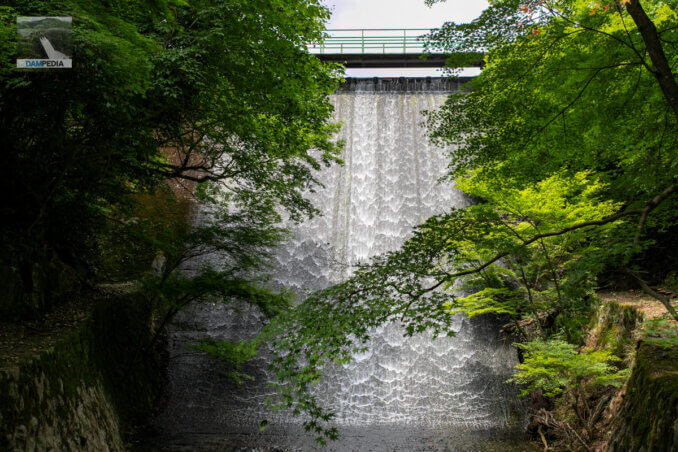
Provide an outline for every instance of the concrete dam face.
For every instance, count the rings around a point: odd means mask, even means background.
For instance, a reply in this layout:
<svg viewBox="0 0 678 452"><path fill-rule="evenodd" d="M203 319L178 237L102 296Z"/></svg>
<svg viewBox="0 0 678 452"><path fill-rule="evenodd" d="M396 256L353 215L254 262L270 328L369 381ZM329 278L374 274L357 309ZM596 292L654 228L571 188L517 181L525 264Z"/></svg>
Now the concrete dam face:
<svg viewBox="0 0 678 452"><path fill-rule="evenodd" d="M169 384L166 407L153 422L157 432L151 442L160 450L494 450L510 450L522 417L522 408L514 387L505 383L517 361L516 351L501 340L495 320L455 318L456 336L434 339L426 333L406 338L398 324L387 325L374 332L368 351L354 357L354 362L329 369L314 390L323 406L335 412L340 439L323 449L302 429L301 420L283 411L273 413L266 408L265 399L271 394L266 356L256 359L242 370L257 379L240 387L218 373L219 363L185 347L203 337L232 340L254 337L262 326L262 317L249 307L238 313L223 304L193 306L178 318L170 332ZM457 81L434 79L351 79L332 97L336 118L343 125L339 137L345 140L344 165L325 168L319 176L325 187L309 195L322 215L292 227L292 236L275 255L273 284L293 290L299 296L346 279L355 263L401 246L416 224L451 207L463 207L469 202L450 182L437 182L446 173L449 162L444 150L429 144L421 112L438 108L449 93L459 89ZM270 427L260 433L258 428L260 420L267 419Z"/></svg>

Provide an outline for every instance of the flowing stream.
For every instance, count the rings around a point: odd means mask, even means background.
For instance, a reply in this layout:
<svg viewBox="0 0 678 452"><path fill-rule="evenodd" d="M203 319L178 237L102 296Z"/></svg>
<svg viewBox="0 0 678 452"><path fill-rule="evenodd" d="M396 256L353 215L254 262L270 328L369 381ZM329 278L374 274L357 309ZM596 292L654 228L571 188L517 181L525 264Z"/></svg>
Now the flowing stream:
<svg viewBox="0 0 678 452"><path fill-rule="evenodd" d="M458 82L436 79L351 79L332 99L336 117L343 125L340 135L345 140L344 165L331 167L320 174L325 186L311 197L324 214L295 227L292 238L278 251L274 283L302 294L346 278L353 263L398 247L418 222L449 207L468 205L465 197L448 183L436 183L446 172L448 161L443 151L431 145L425 135L422 112L441 106L449 92L458 89ZM315 390L323 405L335 411L341 439L329 445L330 450L408 451L413 450L528 450L519 440L523 409L513 387L505 383L518 359L515 350L501 341L496 322L489 318L471 320L455 318L456 337L433 340L427 333L406 339L399 325L384 326L374 333L368 352L355 357L354 362L330 369ZM155 450L312 450L320 447L302 429L300 420L285 412L270 413L263 402L271 391L266 384L268 366L264 356L243 369L257 379L240 387L218 373L219 364L185 347L202 337L233 340L254 336L261 327L261 317L250 308L238 314L221 304L196 306L177 320L170 331L170 360L167 405L153 422L157 432L146 447ZM257 427L262 419L269 419L269 427L261 433Z"/></svg>

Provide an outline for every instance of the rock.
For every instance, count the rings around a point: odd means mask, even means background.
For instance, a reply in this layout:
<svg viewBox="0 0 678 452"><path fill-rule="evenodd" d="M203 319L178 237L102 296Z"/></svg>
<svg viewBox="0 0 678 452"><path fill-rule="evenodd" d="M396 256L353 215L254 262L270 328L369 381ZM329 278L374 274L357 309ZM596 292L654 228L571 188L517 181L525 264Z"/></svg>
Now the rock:
<svg viewBox="0 0 678 452"><path fill-rule="evenodd" d="M626 394L608 450L622 452L663 451L678 450L678 349L667 349L641 342L638 348L634 367L626 389Z"/></svg>

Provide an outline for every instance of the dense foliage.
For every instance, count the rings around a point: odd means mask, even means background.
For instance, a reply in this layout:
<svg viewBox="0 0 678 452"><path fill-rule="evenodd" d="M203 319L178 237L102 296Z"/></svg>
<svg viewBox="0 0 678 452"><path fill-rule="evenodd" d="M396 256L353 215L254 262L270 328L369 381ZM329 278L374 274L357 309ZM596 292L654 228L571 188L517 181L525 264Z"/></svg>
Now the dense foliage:
<svg viewBox="0 0 678 452"><path fill-rule="evenodd" d="M472 170L475 177L509 189L533 186L556 173L570 176L584 170L606 185L603 197L618 204L617 213L627 217L619 223L614 236L604 242L606 255L600 255L596 261L637 280L639 286L654 296L661 295L649 287L646 278L658 282L670 273L671 265L653 269L658 275L647 275L647 251L661 235L676 235L676 182L678 172L675 148L678 104L674 95L678 90L671 68L676 57L675 38L676 11L672 2L499 2L471 24L448 24L433 37L446 44L449 51L488 49L489 53L484 73L471 83L469 92L451 96L443 108L429 116L433 140L451 146L451 178L463 175ZM665 297L660 296L668 310L673 310ZM663 255L667 263L673 259L670 252Z"/></svg>
<svg viewBox="0 0 678 452"><path fill-rule="evenodd" d="M603 351L588 349L580 353L576 350L576 346L565 341L555 339L547 341L537 340L527 344L518 344L524 351L524 362L515 366L520 372L510 380L525 385L523 396L540 388L548 398L562 393L566 389L579 389L583 384L606 385L620 385L623 381L624 371L620 371L610 363L621 360L607 351Z"/></svg>
<svg viewBox="0 0 678 452"><path fill-rule="evenodd" d="M236 293L243 282L233 269L247 270L277 241L281 232L270 226L278 220L278 205L296 219L316 212L302 194L317 184L312 171L337 159L338 144L333 141L332 107L326 96L337 88L338 71L305 52L305 42L320 40L329 12L316 0L272 1L209 0L115 1L76 0L49 1L15 0L0 8L0 145L9 171L2 180L2 190L9 195L1 209L0 242L3 289L2 312L30 316L47 309L58 288L57 276L67 266L77 269L80 280L96 278L96 270L126 256L123 268L148 268L159 252L167 263L162 283L169 282L168 274L189 258L211 250L229 255L228 268L217 269L221 286L196 294L180 298L200 298L211 291L223 292L228 279L234 280ZM16 68L16 16L73 16L73 70L21 70ZM180 229L195 217L189 206L167 207L152 218L153 203L186 203L193 195L196 183L213 185L202 192L221 191L201 198L214 217L198 230ZM132 253L110 249L113 244L148 251L142 262L130 263ZM114 274L118 280L139 275L119 274L107 268L103 275ZM164 187L167 179L174 180L171 191Z"/></svg>

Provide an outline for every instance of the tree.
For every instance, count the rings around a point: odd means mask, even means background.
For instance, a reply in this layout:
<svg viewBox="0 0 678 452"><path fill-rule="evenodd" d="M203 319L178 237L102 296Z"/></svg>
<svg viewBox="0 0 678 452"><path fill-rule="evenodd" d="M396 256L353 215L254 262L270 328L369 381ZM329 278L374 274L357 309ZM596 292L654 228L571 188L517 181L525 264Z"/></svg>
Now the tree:
<svg viewBox="0 0 678 452"><path fill-rule="evenodd" d="M450 149L450 179L456 179L461 189L476 197L478 204L466 210L452 210L423 222L401 248L362 264L348 280L311 296L271 330L280 357L273 364L279 378L280 404L311 416L306 426L318 434L332 437L331 416L309 394L309 387L321 377L321 368L331 362L343 362L364 348L373 327L392 321L401 321L409 335L428 329L436 334L449 334L450 312L501 314L519 329L536 324L536 330L523 335L525 339L563 334L573 343L580 342L599 274L605 267L616 266L634 277L645 290L659 298L670 313L678 319L669 297L661 295L644 281L641 251L651 246L655 235L663 231L676 231L677 149L674 79L670 69L678 57L675 50L678 17L671 2L604 2L500 0L492 3L480 18L468 24L449 23L431 35L433 47L442 47L453 56L487 51L486 67L464 92L451 95L442 109L428 114L432 140ZM457 283L477 291L459 298L453 291ZM587 358L569 358L568 366ZM464 63L454 56L449 63Z"/></svg>
<svg viewBox="0 0 678 452"><path fill-rule="evenodd" d="M607 246L615 252L622 271L631 275L645 291L659 299L675 317L670 300L645 283L639 252L652 244L651 235L676 225L676 136L675 81L668 64L675 59L675 31L676 15L673 3L635 1L586 3L576 2L536 2L502 1L494 4L471 24L447 24L431 37L450 51L488 50L487 65L482 75L472 82L471 92L452 96L443 109L428 116L435 141L453 145L450 177L454 178L472 169L477 176L502 185L527 186L563 170L570 174L587 170L608 185L606 197L620 204L619 214L627 217L616 236ZM619 217L609 216L609 221L618 221Z"/></svg>
<svg viewBox="0 0 678 452"><path fill-rule="evenodd" d="M16 70L13 40L2 40L0 47L0 143L9 171L2 181L3 192L12 194L2 208L3 222L0 231L2 277L8 298L1 301L2 311L31 316L48 309L59 288L50 282L67 265L78 270L81 279L92 278L90 270L98 258L87 259L99 233L112 221L128 222L131 212L125 205L133 204L136 194L152 191L172 178L179 186L208 181L229 193L220 206L231 213L224 221L237 221L209 237L194 232L191 239L221 239L235 247L239 222L255 221L244 217L281 206L296 220L316 211L302 194L317 185L313 170L337 160L339 145L333 139L332 107L327 96L335 90L340 75L335 66L324 64L304 51L306 42L320 40L328 11L316 0L273 1L215 0L112 1L68 0L51 2L16 0L1 9L0 36L14 36L16 15L73 16L74 69L61 71ZM271 237L262 235L262 240L268 247ZM276 221L269 213L265 221Z"/></svg>

